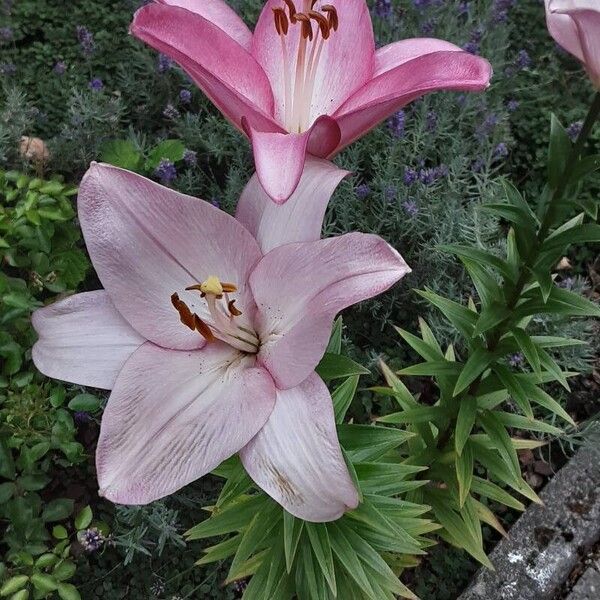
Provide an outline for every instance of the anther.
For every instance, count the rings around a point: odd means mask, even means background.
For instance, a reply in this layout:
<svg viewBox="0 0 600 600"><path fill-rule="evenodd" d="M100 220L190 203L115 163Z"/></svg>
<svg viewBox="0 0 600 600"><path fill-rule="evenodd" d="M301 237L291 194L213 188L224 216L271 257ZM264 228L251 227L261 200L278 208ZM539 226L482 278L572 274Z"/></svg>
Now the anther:
<svg viewBox="0 0 600 600"><path fill-rule="evenodd" d="M289 23L288 18L283 8L273 8L275 27L278 35L287 35L289 28Z"/></svg>
<svg viewBox="0 0 600 600"><path fill-rule="evenodd" d="M304 39L309 39L311 42L313 39L313 32L312 27L311 20L309 16L303 13L297 13L296 16L296 20L301 22L302 31L302 35Z"/></svg>
<svg viewBox="0 0 600 600"><path fill-rule="evenodd" d="M238 310L235 306L235 300L232 300L228 302L228 308L229 312L233 317L237 317L242 315L242 311Z"/></svg>
<svg viewBox="0 0 600 600"><path fill-rule="evenodd" d="M328 15L330 28L334 31L337 31L339 25L339 21L338 14L336 8L332 5L323 5L321 8L322 12L326 13Z"/></svg>
<svg viewBox="0 0 600 600"><path fill-rule="evenodd" d="M284 0L284 1L288 8L290 21L293 25L297 22L296 17L297 11L296 13L296 8L293 1L291 0Z"/></svg>
<svg viewBox="0 0 600 600"><path fill-rule="evenodd" d="M194 320L195 328L206 340L206 341L210 343L215 341L216 339L212 331L208 325L203 321L199 318L197 314L194 314Z"/></svg>
<svg viewBox="0 0 600 600"><path fill-rule="evenodd" d="M179 297L177 293L171 295L171 302L180 315L180 319L183 324L193 331L198 331L208 342L212 342L216 339L208 325L199 318L197 314L191 312L188 306Z"/></svg>
<svg viewBox="0 0 600 600"><path fill-rule="evenodd" d="M320 13L315 11L309 11L308 16L313 19L317 22L320 29L323 39L328 39L330 35L330 27L328 19Z"/></svg>

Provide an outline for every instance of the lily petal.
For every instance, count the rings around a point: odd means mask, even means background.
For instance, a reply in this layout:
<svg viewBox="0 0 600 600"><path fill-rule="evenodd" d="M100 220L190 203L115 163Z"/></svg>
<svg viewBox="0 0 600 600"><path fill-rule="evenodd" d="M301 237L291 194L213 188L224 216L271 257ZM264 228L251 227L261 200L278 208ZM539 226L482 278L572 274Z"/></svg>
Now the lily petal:
<svg viewBox="0 0 600 600"><path fill-rule="evenodd" d="M277 204L283 204L289 199L298 186L304 167L308 147L311 142L321 155L326 155L332 152L339 144L341 137L340 130L336 122L328 116L321 116L310 129L303 133L295 134L266 132L256 129L244 118L243 125L252 145L254 156L257 176L266 193Z"/></svg>
<svg viewBox="0 0 600 600"><path fill-rule="evenodd" d="M247 283L250 272L261 257L260 249L252 236L237 220L206 202L178 193L131 172L107 165L93 163L81 183L78 202L79 217L89 253L99 278L117 309L137 331L147 339L163 347L181 349L200 348L204 343L203 338L180 323L178 312L171 305L171 295L176 292L187 305L204 320L210 321L206 304L197 292L185 291L186 287L203 281L212 275L237 286L236 305L244 314L241 318L249 325L255 308Z"/></svg>
<svg viewBox="0 0 600 600"><path fill-rule="evenodd" d="M584 62L585 58L577 26L574 20L567 14L562 14L554 12L556 3L551 0L545 0L547 27L553 39L563 48L582 62Z"/></svg>
<svg viewBox="0 0 600 600"><path fill-rule="evenodd" d="M466 52L442 51L430 53L402 63L378 76L368 83L350 98L334 115L342 131L342 140L337 152L374 127L383 120L410 102L427 93L442 90L465 91L479 91L487 88L492 73L491 66L486 60Z"/></svg>
<svg viewBox="0 0 600 600"><path fill-rule="evenodd" d="M180 7L152 3L141 8L136 12L130 30L134 36L176 61L190 76L224 115L239 129L243 115L255 126L268 131L283 131L272 119L274 107L273 97L268 79L259 64L245 49L218 26L199 15Z"/></svg>
<svg viewBox="0 0 600 600"><path fill-rule="evenodd" d="M365 0L332 0L325 3L332 5L336 8L339 20L339 27L324 44L318 67L315 73L315 84L308 119L308 125L312 124L320 115L330 115L355 91L367 82L372 76L374 65L374 56L375 46L371 20ZM280 123L285 123L285 85L284 81L285 65L280 40L274 25L273 8L285 7L283 0L269 0L265 5L255 28L252 53L263 68L269 78L275 99L275 115ZM288 55L295 73L296 60L300 36L300 26L291 26L285 40ZM298 11L302 11L304 0L295 1ZM314 8L319 11L319 5Z"/></svg>
<svg viewBox="0 0 600 600"><path fill-rule="evenodd" d="M325 385L314 372L297 387L283 391L278 390L275 407L266 424L240 453L243 464L249 474L258 485L295 517L312 522L324 522L336 520L346 512L358 506L359 498L342 455L337 435L331 397Z"/></svg>
<svg viewBox="0 0 600 600"><path fill-rule="evenodd" d="M158 0L158 2L163 4L180 7L195 13L218 26L222 30L248 51L251 51L252 39L252 33L239 15L223 0Z"/></svg>
<svg viewBox="0 0 600 600"><path fill-rule="evenodd" d="M376 51L375 60L375 69L374 78L409 61L424 55L442 51L454 51L463 52L461 48L449 42L433 38L413 38L399 41L386 45Z"/></svg>
<svg viewBox="0 0 600 600"><path fill-rule="evenodd" d="M103 415L96 457L100 494L116 503L135 505L149 503L172 493L209 472L248 443L266 422L273 409L276 395L272 380L265 370L254 368L254 359L239 353L222 343L216 342L199 351L185 352L168 350L146 343L128 360L118 378Z"/></svg>
<svg viewBox="0 0 600 600"><path fill-rule="evenodd" d="M331 162L309 156L306 161L303 173L297 188L288 201L282 205L276 205L265 192L256 174L251 179L243 191L237 206L236 217L252 234L257 240L264 254L277 247L288 243L312 241L320 239L324 215L330 199L340 182L350 172L339 169Z"/></svg>
<svg viewBox="0 0 600 600"><path fill-rule="evenodd" d="M304 243L289 244L275 249L265 256L252 273L250 283L258 309L256 321L262 344L258 357L260 363L268 369L280 390L298 386L314 369L322 357L328 342L334 317L344 308L382 293L411 271L400 255L380 237L368 234L351 233L339 237Z"/></svg>
<svg viewBox="0 0 600 600"><path fill-rule="evenodd" d="M118 374L126 361L146 340L135 331L116 309L105 290L98 290L74 295L35 311L32 316L32 324L39 337L32 351L32 358L38 370L49 377L81 385L104 389L112 389Z"/></svg>

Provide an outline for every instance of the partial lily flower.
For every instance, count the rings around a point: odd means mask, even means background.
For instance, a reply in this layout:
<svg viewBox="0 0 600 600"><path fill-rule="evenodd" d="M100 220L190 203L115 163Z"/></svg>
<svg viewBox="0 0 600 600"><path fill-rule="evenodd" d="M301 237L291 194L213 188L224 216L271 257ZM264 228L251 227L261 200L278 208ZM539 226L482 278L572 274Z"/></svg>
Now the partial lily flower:
<svg viewBox="0 0 600 600"><path fill-rule="evenodd" d="M427 93L440 90L480 91L488 86L491 75L490 63L448 42L429 38L403 40L376 50L370 16L365 0L298 0L298 9L292 0L267 0L253 34L237 14L222 0L159 0L138 10L131 26L132 34L179 63L232 124L247 134L252 145L259 180L270 197L278 204L287 201L299 182L307 153L329 159L410 102Z"/></svg>
<svg viewBox="0 0 600 600"><path fill-rule="evenodd" d="M595 87L600 90L600 2L596 0L545 0L546 14L548 30L556 42L567 51L583 63Z"/></svg>
<svg viewBox="0 0 600 600"><path fill-rule="evenodd" d="M254 177L243 192L236 219L205 201L180 194L135 174L107 165L93 164L81 183L77 208L88 251L104 289L75 295L34 312L33 324L40 338L33 348L33 361L43 374L69 382L112 390L103 418L96 459L100 494L119 504L145 504L172 493L216 468L222 461L238 452L248 473L260 487L296 517L317 522L333 520L358 505L358 495L343 458L337 437L331 396L314 369L324 354L335 315L342 309L383 292L411 271L400 255L379 236L356 233L320 240L323 215L329 198L346 173L324 160L309 159L297 190L285 207L275 206Z"/></svg>

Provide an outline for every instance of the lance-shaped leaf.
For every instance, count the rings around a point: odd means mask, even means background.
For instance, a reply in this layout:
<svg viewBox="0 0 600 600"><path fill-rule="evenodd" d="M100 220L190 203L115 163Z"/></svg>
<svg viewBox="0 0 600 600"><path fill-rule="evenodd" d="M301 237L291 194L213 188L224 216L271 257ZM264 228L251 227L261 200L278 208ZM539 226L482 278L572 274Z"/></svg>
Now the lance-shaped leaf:
<svg viewBox="0 0 600 600"><path fill-rule="evenodd" d="M461 398L454 436L455 438L455 448L458 455L460 456L475 423L478 408L477 403L477 398L470 395Z"/></svg>

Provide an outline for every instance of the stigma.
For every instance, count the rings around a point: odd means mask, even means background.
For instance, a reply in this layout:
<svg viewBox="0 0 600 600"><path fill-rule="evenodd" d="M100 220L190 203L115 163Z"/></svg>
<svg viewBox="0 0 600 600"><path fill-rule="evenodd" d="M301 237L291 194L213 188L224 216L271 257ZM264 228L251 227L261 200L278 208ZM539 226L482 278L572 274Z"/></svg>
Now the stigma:
<svg viewBox="0 0 600 600"><path fill-rule="evenodd" d="M218 339L237 349L249 354L257 354L260 344L258 338L254 332L238 323L235 319L244 313L235 306L236 300L229 297L229 294L238 291L235 284L221 282L217 276L210 276L205 281L187 287L185 291L198 291L200 295L206 302L210 318L206 320L201 319L197 314L192 312L188 305L174 292L171 297L171 303L178 312L182 323L192 331L196 331L210 344Z"/></svg>
<svg viewBox="0 0 600 600"><path fill-rule="evenodd" d="M325 43L339 27L339 18L336 8L329 4L322 4L319 10L314 10L318 0L302 0L302 11L297 11L293 0L283 0L284 6L273 8L275 29L281 40L284 75L284 123L289 132L301 133L310 127L310 113L317 71ZM288 47L288 35L293 27L299 27L299 39L296 57L291 57Z"/></svg>

